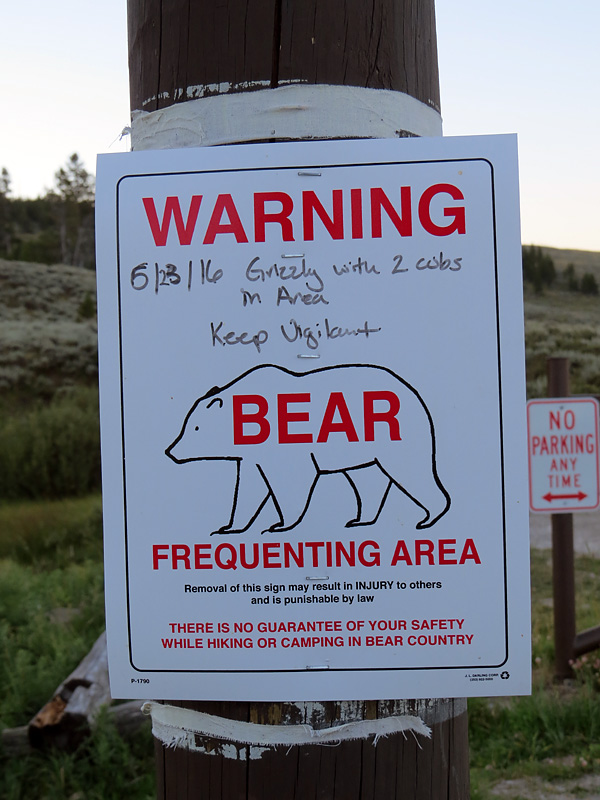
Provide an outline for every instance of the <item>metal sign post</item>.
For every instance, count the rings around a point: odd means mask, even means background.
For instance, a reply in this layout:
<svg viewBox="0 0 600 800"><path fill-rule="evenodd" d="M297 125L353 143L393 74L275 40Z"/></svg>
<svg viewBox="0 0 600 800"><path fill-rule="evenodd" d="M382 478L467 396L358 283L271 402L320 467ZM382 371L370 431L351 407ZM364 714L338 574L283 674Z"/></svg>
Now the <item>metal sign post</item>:
<svg viewBox="0 0 600 800"><path fill-rule="evenodd" d="M562 680L573 675L571 664L574 657L597 646L599 637L597 628L576 635L573 529L573 512L594 511L600 504L599 422L598 401L593 398L570 398L569 359L555 357L547 359L549 399L530 400L528 404L529 491L531 512L551 512L555 640L555 675Z"/></svg>

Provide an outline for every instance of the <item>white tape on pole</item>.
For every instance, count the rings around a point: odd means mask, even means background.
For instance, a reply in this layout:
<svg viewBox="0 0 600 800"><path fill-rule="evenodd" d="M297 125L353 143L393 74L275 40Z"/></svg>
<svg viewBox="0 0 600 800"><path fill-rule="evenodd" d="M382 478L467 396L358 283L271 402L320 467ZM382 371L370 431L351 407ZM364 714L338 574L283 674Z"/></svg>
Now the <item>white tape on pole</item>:
<svg viewBox="0 0 600 800"><path fill-rule="evenodd" d="M143 707L144 713L151 715L153 735L166 746L191 750L204 750L203 745L195 740L197 736L213 738L234 744L266 749L278 746L293 746L315 744L336 744L344 741L365 739L373 736L373 745L377 744L379 738L392 734L409 732L430 738L431 730L420 717L411 715L393 716L381 719L361 720L317 730L308 724L294 725L270 725L251 723L228 719L184 708L151 702L146 702ZM262 755L263 749L255 757Z"/></svg>
<svg viewBox="0 0 600 800"><path fill-rule="evenodd" d="M391 138L407 136L442 136L442 120L437 110L403 92L348 86L294 84L271 89L221 94L177 103L153 112L138 110L132 113L132 150L162 149L217 145L275 139L304 140L345 138Z"/></svg>

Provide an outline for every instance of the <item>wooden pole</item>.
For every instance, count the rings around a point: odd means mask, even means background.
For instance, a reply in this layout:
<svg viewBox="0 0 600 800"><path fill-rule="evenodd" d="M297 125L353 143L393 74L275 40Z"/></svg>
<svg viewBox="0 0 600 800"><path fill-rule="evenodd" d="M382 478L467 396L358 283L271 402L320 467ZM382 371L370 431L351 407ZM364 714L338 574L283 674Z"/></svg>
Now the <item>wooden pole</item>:
<svg viewBox="0 0 600 800"><path fill-rule="evenodd" d="M574 652L576 633L575 603L574 555L573 532L573 515L569 513L551 514L552 535L553 587L555 643L555 675L559 680L574 676L570 662L574 657ZM547 360L548 397L570 397L570 367L568 358L553 357Z"/></svg>
<svg viewBox="0 0 600 800"><path fill-rule="evenodd" d="M441 134L434 9L434 0L378 0L370 5L358 0L252 0L231 0L218 4L188 0L128 0L128 12L133 149L146 149L292 139L397 137ZM383 800L405 797L465 800L469 795L466 700L252 703L210 702L172 703L230 719L282 725L308 723L319 729L359 720L414 713L432 728L431 740L396 734L379 741L346 741L336 746L312 745L276 748L261 754L253 747L199 739L200 753L157 746L158 797L176 800L191 797L258 800L272 797ZM290 698L295 694L290 678Z"/></svg>

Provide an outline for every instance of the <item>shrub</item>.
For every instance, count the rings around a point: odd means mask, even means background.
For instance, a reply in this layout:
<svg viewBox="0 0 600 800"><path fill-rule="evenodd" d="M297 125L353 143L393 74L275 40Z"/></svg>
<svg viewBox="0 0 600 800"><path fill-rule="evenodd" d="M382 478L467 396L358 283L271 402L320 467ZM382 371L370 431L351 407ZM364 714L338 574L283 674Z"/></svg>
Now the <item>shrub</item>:
<svg viewBox="0 0 600 800"><path fill-rule="evenodd" d="M23 414L14 414L0 422L0 499L31 498L53 498L84 495L100 487L100 457L97 389L80 387L70 392L56 396L48 406L37 406Z"/></svg>
<svg viewBox="0 0 600 800"><path fill-rule="evenodd" d="M522 247L522 256L523 279L530 282L537 294L542 294L544 287L551 287L556 279L556 269L553 260L549 255L544 253L541 248L533 245Z"/></svg>
<svg viewBox="0 0 600 800"><path fill-rule="evenodd" d="M588 272L583 275L581 281L580 289L583 294L590 295L598 295L599 291L598 283L595 278L593 274Z"/></svg>
<svg viewBox="0 0 600 800"><path fill-rule="evenodd" d="M95 318L96 314L96 306L89 292L87 292L78 309L78 317L81 319L90 319Z"/></svg>

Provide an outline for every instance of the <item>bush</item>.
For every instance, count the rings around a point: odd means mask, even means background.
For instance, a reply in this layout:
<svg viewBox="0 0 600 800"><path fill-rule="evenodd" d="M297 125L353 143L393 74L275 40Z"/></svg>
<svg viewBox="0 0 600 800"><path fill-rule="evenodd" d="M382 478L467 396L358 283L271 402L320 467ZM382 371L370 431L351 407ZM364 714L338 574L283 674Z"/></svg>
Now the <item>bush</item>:
<svg viewBox="0 0 600 800"><path fill-rule="evenodd" d="M569 262L563 273L562 277L565 284L569 291L576 292L580 290L579 281L575 271L575 267L573 263Z"/></svg>
<svg viewBox="0 0 600 800"><path fill-rule="evenodd" d="M89 292L87 292L78 309L78 317L81 319L90 319L95 318L96 314L96 306Z"/></svg>
<svg viewBox="0 0 600 800"><path fill-rule="evenodd" d="M522 256L523 279L531 283L536 293L540 295L543 291L544 287L551 287L556 279L556 269L553 260L549 255L544 253L540 247L531 245L522 247Z"/></svg>
<svg viewBox="0 0 600 800"><path fill-rule="evenodd" d="M97 389L80 387L67 394L56 396L48 406L38 406L22 414L14 414L0 422L0 499L31 498L54 498L83 495L100 488L100 455Z"/></svg>
<svg viewBox="0 0 600 800"><path fill-rule="evenodd" d="M583 275L581 281L580 289L583 294L590 295L598 295L599 291L599 287L596 279L593 274L588 272Z"/></svg>

